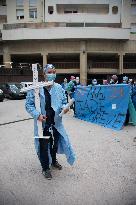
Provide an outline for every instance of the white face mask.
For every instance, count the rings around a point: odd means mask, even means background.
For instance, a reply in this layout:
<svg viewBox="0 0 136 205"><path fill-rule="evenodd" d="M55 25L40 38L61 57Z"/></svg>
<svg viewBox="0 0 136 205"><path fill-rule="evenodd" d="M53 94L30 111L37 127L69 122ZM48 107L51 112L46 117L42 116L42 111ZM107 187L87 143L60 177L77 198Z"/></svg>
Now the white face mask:
<svg viewBox="0 0 136 205"><path fill-rule="evenodd" d="M111 79L110 82L110 84L114 83L113 79Z"/></svg>
<svg viewBox="0 0 136 205"><path fill-rule="evenodd" d="M123 81L123 84L127 84L127 82L125 81Z"/></svg>
<svg viewBox="0 0 136 205"><path fill-rule="evenodd" d="M97 85L97 80L92 80L92 84L95 85Z"/></svg>
<svg viewBox="0 0 136 205"><path fill-rule="evenodd" d="M97 85L97 82L93 82L93 85Z"/></svg>

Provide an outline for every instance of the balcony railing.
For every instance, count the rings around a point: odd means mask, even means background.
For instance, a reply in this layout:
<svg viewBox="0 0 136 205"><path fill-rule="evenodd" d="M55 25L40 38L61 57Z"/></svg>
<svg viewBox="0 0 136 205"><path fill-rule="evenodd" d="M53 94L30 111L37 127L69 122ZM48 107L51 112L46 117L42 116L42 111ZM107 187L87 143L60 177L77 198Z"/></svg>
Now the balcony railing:
<svg viewBox="0 0 136 205"><path fill-rule="evenodd" d="M21 23L7 24L3 24L3 28L4 30L8 30L22 28L28 28L37 29L53 27L64 27L67 25L64 23L59 23L53 22L49 23L45 22L46 23Z"/></svg>
<svg viewBox="0 0 136 205"><path fill-rule="evenodd" d="M123 63L124 69L136 69L136 62L125 62Z"/></svg>
<svg viewBox="0 0 136 205"><path fill-rule="evenodd" d="M19 67L14 68L9 68L1 67L0 70L0 76L32 76L32 71L30 67L21 68ZM107 71L105 72L110 72L110 70L118 69L119 67L119 63L117 62L111 62L113 63L105 62L94 62L90 65L92 66L88 65L88 72L94 71L93 72L97 71L100 72L107 68ZM60 71L62 70L65 74L65 68L68 72L68 69L71 73L71 70L76 69L80 69L80 62L51 62L54 64L55 68L59 70ZM136 62L124 62L124 69L128 69L127 72L129 72L129 68L130 69L132 73L132 70L136 69ZM42 67L39 67L38 69L39 75L43 76L42 75L43 73ZM49 61L48 63L50 63Z"/></svg>
<svg viewBox="0 0 136 205"><path fill-rule="evenodd" d="M52 62L56 69L75 69L80 68L80 62Z"/></svg>
<svg viewBox="0 0 136 205"><path fill-rule="evenodd" d="M115 69L119 67L119 63L117 62L92 62L91 66L90 64L89 66L90 70L92 68L115 68Z"/></svg>
<svg viewBox="0 0 136 205"><path fill-rule="evenodd" d="M38 22L40 23L19 23L9 24L5 24L3 25L3 29L6 30L16 29L21 28L26 28L39 29L43 28L58 27L99 27L116 28L121 28L121 24L117 23L106 24L102 23L73 23L57 22L40 22L42 23ZM7 22L5 18L4 24L5 22L6 23Z"/></svg>
<svg viewBox="0 0 136 205"><path fill-rule="evenodd" d="M16 76L23 75L27 76L28 75L32 75L32 70L29 68L25 69L27 68L24 69L20 68L0 68L0 73L1 77L3 75L15 75ZM41 74L42 76L42 70L38 70L40 76Z"/></svg>

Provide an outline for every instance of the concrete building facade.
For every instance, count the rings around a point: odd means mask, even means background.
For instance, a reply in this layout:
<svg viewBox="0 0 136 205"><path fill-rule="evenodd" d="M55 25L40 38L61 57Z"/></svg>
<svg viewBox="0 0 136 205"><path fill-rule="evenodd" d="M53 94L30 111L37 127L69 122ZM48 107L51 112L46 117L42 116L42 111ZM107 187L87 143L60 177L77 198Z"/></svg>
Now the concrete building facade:
<svg viewBox="0 0 136 205"><path fill-rule="evenodd" d="M57 70L58 75L79 75L81 83L86 84L88 79L89 79L93 76L100 78L113 74L122 75L130 75L135 77L136 71L136 0L11 0L0 0L0 27L1 31L0 50L0 64L8 68L17 68L30 69L32 63L38 63L40 67L47 63L53 63Z"/></svg>

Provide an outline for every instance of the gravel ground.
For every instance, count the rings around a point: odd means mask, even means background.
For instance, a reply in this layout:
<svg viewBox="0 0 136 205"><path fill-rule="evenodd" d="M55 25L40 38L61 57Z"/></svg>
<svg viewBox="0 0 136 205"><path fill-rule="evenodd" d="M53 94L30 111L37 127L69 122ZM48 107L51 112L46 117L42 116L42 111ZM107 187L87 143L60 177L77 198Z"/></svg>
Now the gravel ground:
<svg viewBox="0 0 136 205"><path fill-rule="evenodd" d="M66 162L65 156L61 155L58 156L59 161L63 166L63 170L59 171L52 170L53 179L48 182L41 173L41 167L35 151L33 140L33 120L24 121L0 126L0 152L0 205L81 205L136 205L136 144L133 140L136 135L136 128L130 125L125 127L120 131L116 131L102 127L97 125L82 121L73 117L73 112L71 111L63 117L64 124L67 131L69 133L70 139L76 153L77 159L75 163L72 167ZM24 100L9 100L0 103L0 124L11 121L18 120L30 117L24 109Z"/></svg>

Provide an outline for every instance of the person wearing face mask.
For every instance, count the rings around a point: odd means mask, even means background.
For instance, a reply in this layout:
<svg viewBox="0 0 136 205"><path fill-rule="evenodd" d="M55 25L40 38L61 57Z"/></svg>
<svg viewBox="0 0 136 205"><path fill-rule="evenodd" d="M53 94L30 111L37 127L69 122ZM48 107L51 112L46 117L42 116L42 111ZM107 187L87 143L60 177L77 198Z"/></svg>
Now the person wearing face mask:
<svg viewBox="0 0 136 205"><path fill-rule="evenodd" d="M124 124L125 126L129 124L130 113L129 112L129 107L128 107L125 120ZM129 84L129 78L127 76L123 76L122 83L123 84ZM130 95L131 97L131 87L129 93Z"/></svg>
<svg viewBox="0 0 136 205"><path fill-rule="evenodd" d="M131 88L131 96L133 104L135 108L136 111L136 88L135 81L133 79L129 79L128 85L129 84Z"/></svg>
<svg viewBox="0 0 136 205"><path fill-rule="evenodd" d="M75 82L76 80L76 85L79 85L80 84L80 80L79 77L76 77Z"/></svg>
<svg viewBox="0 0 136 205"><path fill-rule="evenodd" d="M77 85L79 85L79 77L74 78L76 77L75 76L71 76L70 79L70 81L67 86L67 91L69 95L70 99L74 98L75 92ZM74 114L75 116L75 101L70 107L72 110L73 108Z"/></svg>
<svg viewBox="0 0 136 205"><path fill-rule="evenodd" d="M123 79L123 84L128 84L128 80L129 80L127 76L124 76Z"/></svg>
<svg viewBox="0 0 136 205"><path fill-rule="evenodd" d="M62 123L62 117L59 116L63 108L64 113L65 113L69 112L67 108L65 108L67 101L65 93L65 91L60 84L56 83L55 82L56 76L56 72L55 68L52 64L48 64L44 66L43 71L45 82L52 81L53 81L53 85L52 86L40 88L39 94L41 110L40 113L36 110L35 106L34 97L34 91L28 91L27 94L25 107L26 107L27 112L31 114L31 115L35 120L35 129L36 131L37 127L36 123L38 119L42 124L43 128L43 134L44 138L35 138L35 145L38 157L40 161L42 168L42 172L45 178L50 179L52 179L51 168L54 168L60 170L62 169L62 167L57 160L57 153L65 154L68 162L71 166L74 163L75 159L75 155L72 147L70 143L69 138L66 132Z"/></svg>
<svg viewBox="0 0 136 205"><path fill-rule="evenodd" d="M118 77L116 75L112 75L110 82L110 84L118 84Z"/></svg>
<svg viewBox="0 0 136 205"><path fill-rule="evenodd" d="M64 80L62 84L61 83L62 88L66 91L65 92L67 98L67 102L68 102L68 98L67 87L68 83L67 82L67 78L64 78Z"/></svg>
<svg viewBox="0 0 136 205"><path fill-rule="evenodd" d="M97 80L95 79L92 80L92 84L93 86L97 85Z"/></svg>

